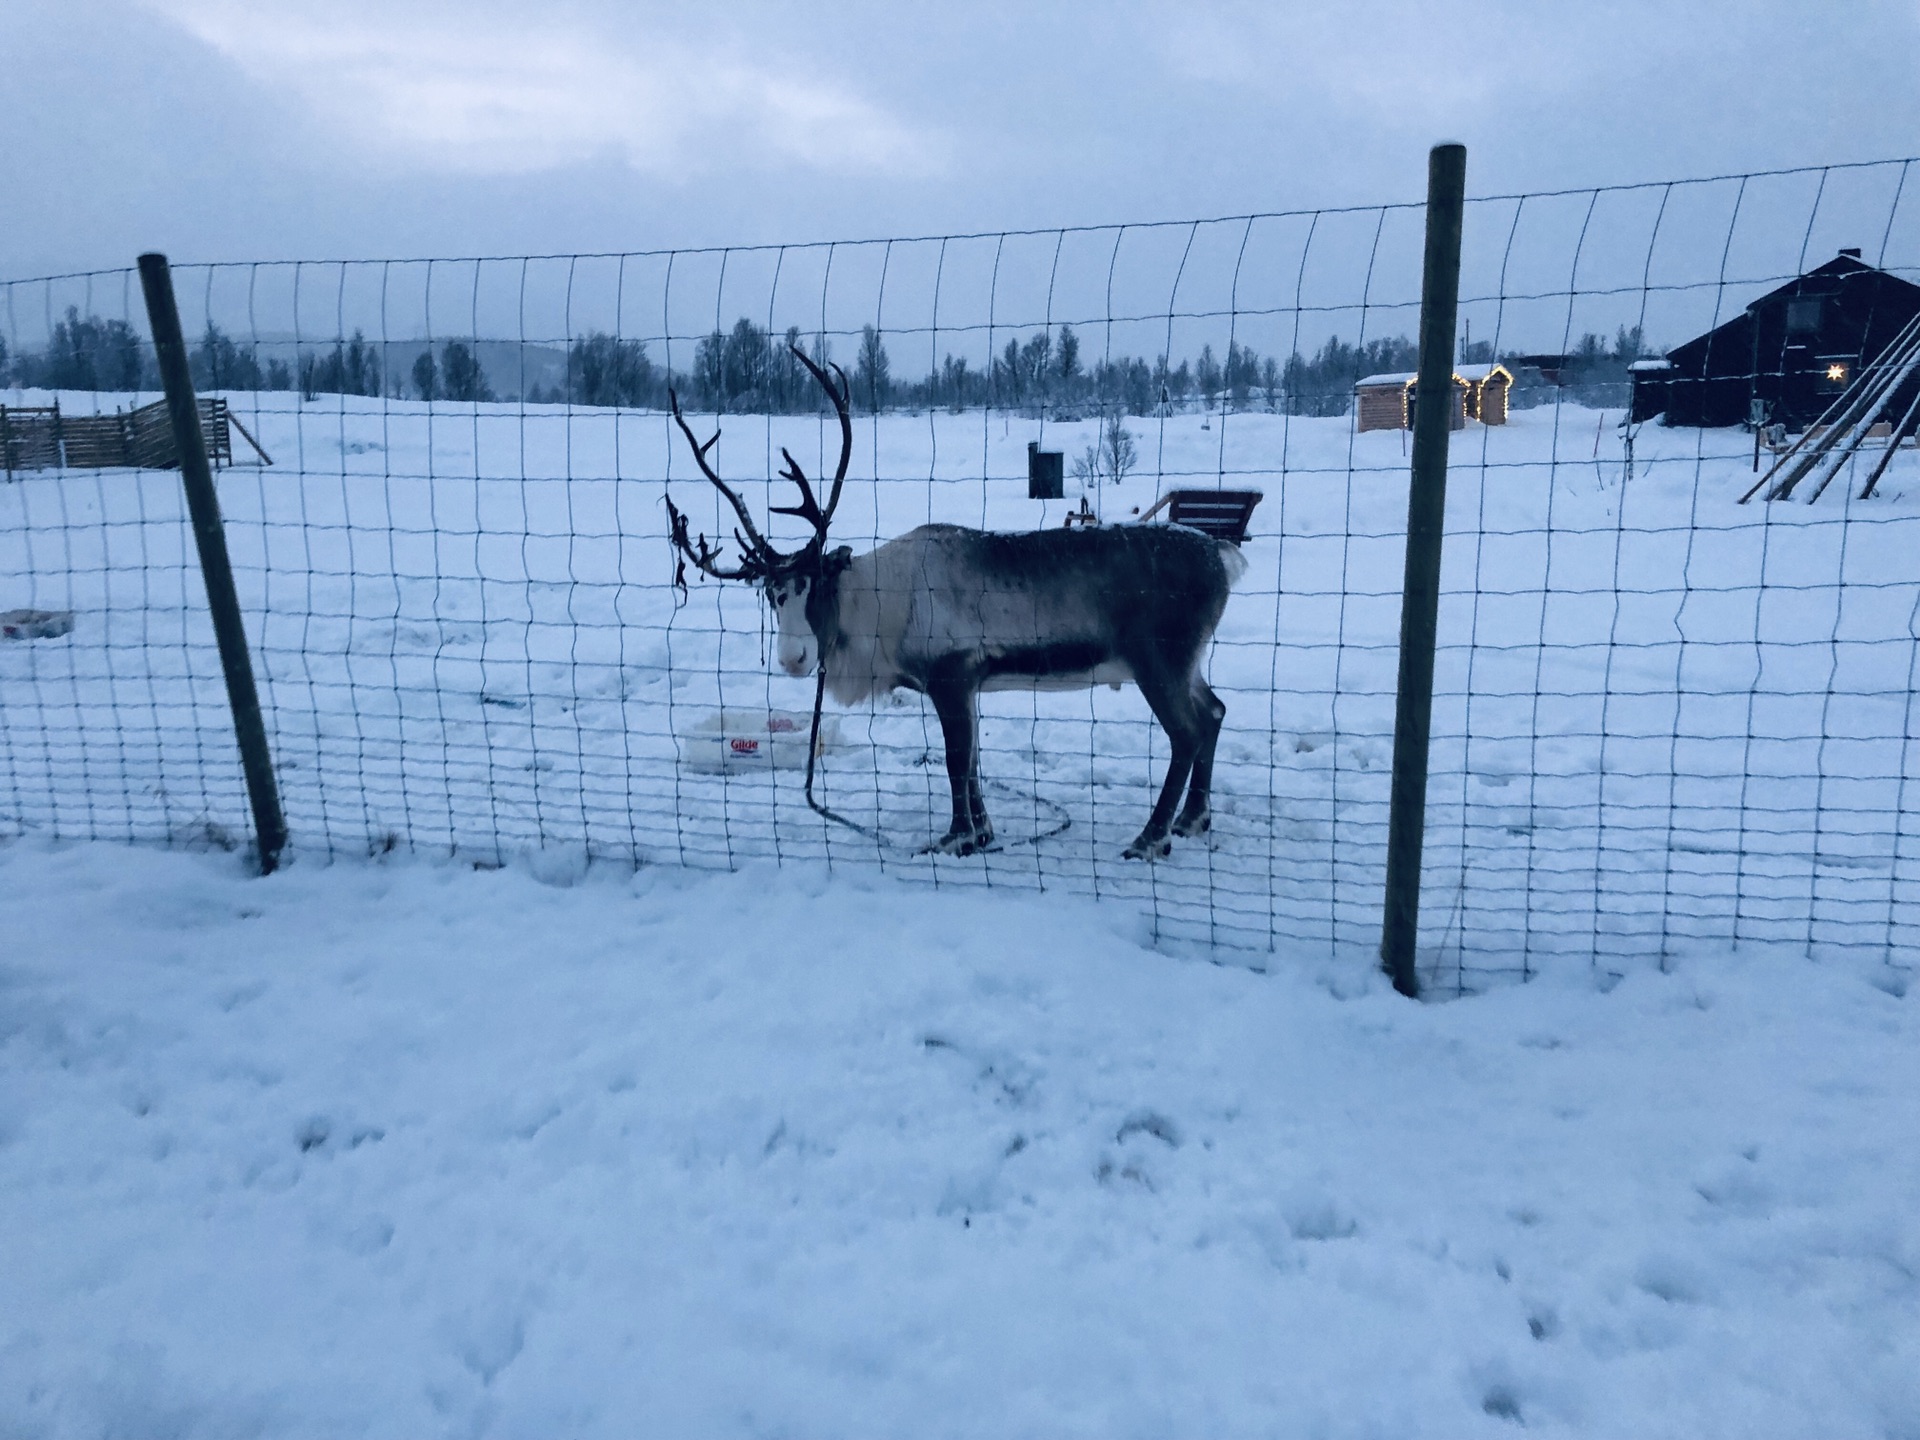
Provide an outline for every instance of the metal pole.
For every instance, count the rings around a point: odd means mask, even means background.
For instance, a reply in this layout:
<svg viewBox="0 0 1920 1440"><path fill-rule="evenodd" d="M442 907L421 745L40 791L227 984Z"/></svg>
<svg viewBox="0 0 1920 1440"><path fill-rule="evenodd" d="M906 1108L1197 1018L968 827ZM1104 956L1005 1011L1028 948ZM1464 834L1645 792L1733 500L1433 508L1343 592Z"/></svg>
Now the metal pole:
<svg viewBox="0 0 1920 1440"><path fill-rule="evenodd" d="M167 259L163 254L147 253L138 262L161 376L252 809L261 874L274 871L287 837L211 470L208 461Z"/></svg>
<svg viewBox="0 0 1920 1440"><path fill-rule="evenodd" d="M1466 152L1462 144L1435 145L1430 153L1418 373L1413 438L1381 958L1396 990L1412 998L1418 994L1416 951L1440 573L1451 410L1454 402L1453 353L1458 301Z"/></svg>

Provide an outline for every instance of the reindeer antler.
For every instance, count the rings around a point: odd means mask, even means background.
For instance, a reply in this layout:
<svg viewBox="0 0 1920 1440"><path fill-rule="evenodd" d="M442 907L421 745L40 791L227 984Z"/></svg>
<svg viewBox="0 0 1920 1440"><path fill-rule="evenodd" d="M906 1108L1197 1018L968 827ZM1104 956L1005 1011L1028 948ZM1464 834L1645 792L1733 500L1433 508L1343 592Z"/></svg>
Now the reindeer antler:
<svg viewBox="0 0 1920 1440"><path fill-rule="evenodd" d="M852 430L848 406L850 386L845 373L837 363L827 362L840 381L837 387L827 373L797 346L790 346L792 354L801 361L825 391L835 406L842 434L841 451L825 510L820 509L816 496L799 465L783 446L782 453L787 465L781 476L794 482L801 491L800 503L794 507L772 507L775 513L789 514L805 520L814 527L818 539L823 543L832 517L840 498L852 450Z"/></svg>
<svg viewBox="0 0 1920 1440"><path fill-rule="evenodd" d="M691 536L687 519L668 497L666 502L670 517L670 540L684 558L676 574L676 584L684 591L684 560L690 560L705 574L720 580L755 580L767 573L774 552L756 548L736 529L735 538L742 550L742 562L734 569L724 569L716 563L720 557L719 547L709 542L703 532L696 537Z"/></svg>
<svg viewBox="0 0 1920 1440"><path fill-rule="evenodd" d="M669 390L672 415L692 450L698 466L705 477L729 501L745 529L746 536L741 542L750 552L769 556L775 553L758 531L744 502L719 476L708 461L708 453L721 437L719 429L704 445L696 440L681 411L675 390Z"/></svg>
<svg viewBox="0 0 1920 1440"><path fill-rule="evenodd" d="M784 559L760 534L745 503L719 476L707 457L721 436L718 430L703 444L695 438L678 404L677 393L670 388L671 413L690 446L701 474L728 500L742 524L733 532L743 554L737 567L721 568L719 546L691 532L686 518L668 497L672 544L684 558L676 581L684 587L684 560L691 560L703 573L721 580L760 580L773 571ZM824 543L830 521L840 498L851 455L852 429L848 408L849 384L842 368L829 362L839 384L795 345L791 352L806 366L834 403L842 433L841 453L824 511L804 472L786 449L781 450L787 466L781 475L797 484L802 495L796 507L771 507L774 513L794 515L807 521L815 530L816 543Z"/></svg>

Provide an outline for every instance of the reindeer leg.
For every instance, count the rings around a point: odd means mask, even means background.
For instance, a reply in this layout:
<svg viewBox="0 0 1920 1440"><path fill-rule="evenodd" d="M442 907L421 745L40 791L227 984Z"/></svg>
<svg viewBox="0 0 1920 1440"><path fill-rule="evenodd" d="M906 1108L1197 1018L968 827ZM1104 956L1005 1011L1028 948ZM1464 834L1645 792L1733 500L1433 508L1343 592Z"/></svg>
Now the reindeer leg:
<svg viewBox="0 0 1920 1440"><path fill-rule="evenodd" d="M1146 826L1122 854L1127 859L1158 859L1170 853L1169 830L1175 807L1186 785L1201 743L1201 731L1194 698L1184 687L1167 682L1161 675L1136 673L1136 682L1168 735L1171 747L1171 757L1166 778Z"/></svg>
<svg viewBox="0 0 1920 1440"><path fill-rule="evenodd" d="M968 779L969 818L973 829L977 849L985 849L992 845L995 835L984 805L979 765L978 723L976 714L974 718L973 743L973 764Z"/></svg>
<svg viewBox="0 0 1920 1440"><path fill-rule="evenodd" d="M1215 752L1226 708L1205 681L1195 677L1194 688L1202 729L1199 745L1194 759L1187 799L1172 827L1173 834L1184 837L1200 836L1210 831L1210 789Z"/></svg>
<svg viewBox="0 0 1920 1440"><path fill-rule="evenodd" d="M934 706L942 728L946 766L952 795L952 817L949 831L929 848L932 852L968 856L992 842L992 833L986 819L978 778L976 697L974 688L962 680L954 679L929 684L926 691Z"/></svg>

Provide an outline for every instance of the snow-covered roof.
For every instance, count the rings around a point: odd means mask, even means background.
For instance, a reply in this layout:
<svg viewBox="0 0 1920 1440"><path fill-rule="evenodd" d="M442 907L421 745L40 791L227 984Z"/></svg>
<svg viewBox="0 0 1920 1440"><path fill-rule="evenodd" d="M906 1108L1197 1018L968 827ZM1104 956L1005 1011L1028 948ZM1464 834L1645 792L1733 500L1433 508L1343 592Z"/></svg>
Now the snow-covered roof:
<svg viewBox="0 0 1920 1440"><path fill-rule="evenodd" d="M1667 370L1672 368L1671 362L1664 359L1644 359L1629 363L1628 368L1629 373L1643 373Z"/></svg>
<svg viewBox="0 0 1920 1440"><path fill-rule="evenodd" d="M1494 362L1455 367L1454 379L1472 384L1485 381L1497 371L1511 379L1511 375L1504 366ZM1364 377L1355 382L1356 388L1395 385L1408 385L1417 381L1417 374L1412 372L1378 374Z"/></svg>
<svg viewBox="0 0 1920 1440"><path fill-rule="evenodd" d="M1511 377L1505 366L1495 362L1458 366L1454 369L1456 377L1471 382L1481 382L1487 380L1496 372Z"/></svg>

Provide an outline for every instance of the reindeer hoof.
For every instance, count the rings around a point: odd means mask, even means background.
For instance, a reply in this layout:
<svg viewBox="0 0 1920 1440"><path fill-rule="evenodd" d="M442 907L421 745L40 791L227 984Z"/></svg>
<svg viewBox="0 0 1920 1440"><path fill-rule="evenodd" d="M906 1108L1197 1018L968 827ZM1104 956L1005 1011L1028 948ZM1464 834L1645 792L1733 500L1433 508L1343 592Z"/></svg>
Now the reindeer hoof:
<svg viewBox="0 0 1920 1440"><path fill-rule="evenodd" d="M986 850L991 847L994 839L993 832L989 830L982 832L950 832L921 852L925 854L940 854L961 857L969 856Z"/></svg>
<svg viewBox="0 0 1920 1440"><path fill-rule="evenodd" d="M1130 844L1123 853L1123 858L1135 860L1154 860L1168 856L1171 851L1171 840L1164 835L1156 838L1143 835Z"/></svg>
<svg viewBox="0 0 1920 1440"><path fill-rule="evenodd" d="M1182 837L1197 837L1207 834L1211 828L1211 813L1204 811L1194 816L1182 816L1176 820L1172 827L1173 834Z"/></svg>

